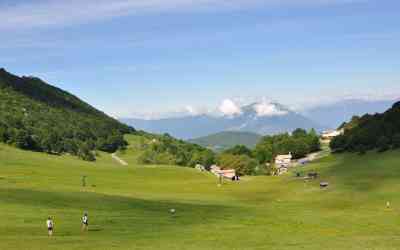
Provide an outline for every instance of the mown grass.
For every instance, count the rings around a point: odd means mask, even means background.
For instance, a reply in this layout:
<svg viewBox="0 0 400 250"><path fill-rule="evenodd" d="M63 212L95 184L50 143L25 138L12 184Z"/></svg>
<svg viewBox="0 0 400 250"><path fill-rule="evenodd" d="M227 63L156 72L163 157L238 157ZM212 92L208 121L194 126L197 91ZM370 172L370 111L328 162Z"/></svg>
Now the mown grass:
<svg viewBox="0 0 400 250"><path fill-rule="evenodd" d="M361 249L400 249L399 222L400 200L397 193L400 188L400 163L399 150L382 154L370 153L364 156L346 154L329 156L305 167L294 170L302 172L317 171L321 176L317 181L306 181L294 178L294 173L279 177L247 177L238 183L227 182L221 187L217 187L217 180L212 176L192 169L169 166L141 166L135 164L134 157L125 159L131 164L127 167L122 166L103 153L96 163L88 163L69 156L55 156L18 150L0 144L0 249ZM80 233L80 218L85 210L90 214L90 232ZM45 221L48 215L55 217L55 236L48 239L45 225ZM321 190L318 182L322 180L330 182L329 189ZM82 188L81 179L83 175L87 175L87 186ZM391 201L392 208L386 209L386 201ZM177 212L174 216L168 212L173 207Z"/></svg>

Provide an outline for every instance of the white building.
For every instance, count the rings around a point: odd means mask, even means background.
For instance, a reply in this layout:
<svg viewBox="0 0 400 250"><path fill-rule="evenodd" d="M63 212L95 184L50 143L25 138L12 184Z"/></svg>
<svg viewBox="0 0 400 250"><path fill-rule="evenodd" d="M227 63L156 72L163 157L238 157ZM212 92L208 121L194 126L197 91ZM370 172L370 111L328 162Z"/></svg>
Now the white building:
<svg viewBox="0 0 400 250"><path fill-rule="evenodd" d="M329 140L333 139L333 138L343 134L344 133L343 128L342 130L326 131L323 132L321 136L324 139Z"/></svg>
<svg viewBox="0 0 400 250"><path fill-rule="evenodd" d="M276 156L275 161L275 166L277 170L277 174L280 175L284 173L288 172L290 166L293 158L291 153L287 154L289 155L280 155Z"/></svg>
<svg viewBox="0 0 400 250"><path fill-rule="evenodd" d="M289 166L292 160L292 154L290 153L287 155L277 155L275 159L275 164L278 166Z"/></svg>

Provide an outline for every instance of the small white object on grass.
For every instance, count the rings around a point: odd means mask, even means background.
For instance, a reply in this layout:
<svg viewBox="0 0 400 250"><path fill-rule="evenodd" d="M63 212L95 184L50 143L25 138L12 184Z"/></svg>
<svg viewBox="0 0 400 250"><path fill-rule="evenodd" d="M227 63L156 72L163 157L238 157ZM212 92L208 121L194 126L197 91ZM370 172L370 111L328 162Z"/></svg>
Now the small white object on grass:
<svg viewBox="0 0 400 250"><path fill-rule="evenodd" d="M386 207L389 208L390 208L391 205L389 201L386 202Z"/></svg>
<svg viewBox="0 0 400 250"><path fill-rule="evenodd" d="M175 214L176 210L174 209L170 209L170 213L173 214Z"/></svg>

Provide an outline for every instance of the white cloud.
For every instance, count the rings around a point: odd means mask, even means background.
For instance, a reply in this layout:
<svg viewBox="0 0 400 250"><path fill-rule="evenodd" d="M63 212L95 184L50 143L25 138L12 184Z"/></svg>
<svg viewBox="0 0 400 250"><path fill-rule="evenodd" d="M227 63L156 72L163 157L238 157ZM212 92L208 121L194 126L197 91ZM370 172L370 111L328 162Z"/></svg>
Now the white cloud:
<svg viewBox="0 0 400 250"><path fill-rule="evenodd" d="M259 103L254 106L254 110L255 110L258 116L277 116L286 115L288 112L286 110L282 110L274 104L266 101L262 101L264 102Z"/></svg>
<svg viewBox="0 0 400 250"><path fill-rule="evenodd" d="M242 111L239 105L238 106L235 102L230 99L225 99L218 108L218 109L222 114L230 116L237 115L238 115L242 113Z"/></svg>
<svg viewBox="0 0 400 250"><path fill-rule="evenodd" d="M186 105L184 112L181 113L185 113L193 116L199 115L203 115L211 113L211 111L206 108L201 108L195 107L188 105L187 107Z"/></svg>
<svg viewBox="0 0 400 250"><path fill-rule="evenodd" d="M111 0L63 0L42 0L8 5L0 3L0 17L1 15L0 29L9 29L32 28L54 26L60 26L85 23L117 17L142 14L151 12L178 11L186 11L219 10L241 8L260 5L272 7L291 6L301 6L331 4L339 4L364 0Z"/></svg>

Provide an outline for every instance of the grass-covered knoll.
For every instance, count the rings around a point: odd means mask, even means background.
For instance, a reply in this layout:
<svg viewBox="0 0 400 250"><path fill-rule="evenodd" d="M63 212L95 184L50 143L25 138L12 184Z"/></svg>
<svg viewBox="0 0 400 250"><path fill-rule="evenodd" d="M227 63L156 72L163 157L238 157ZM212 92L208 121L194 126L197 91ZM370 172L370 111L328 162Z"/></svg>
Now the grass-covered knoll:
<svg viewBox="0 0 400 250"><path fill-rule="evenodd" d="M169 166L144 166L134 164L124 167L113 161L109 154L101 154L95 163L85 162L69 156L55 156L18 150L8 146L0 145L0 249L167 249L360 249L398 249L400 245L398 234L398 214L400 210L400 200L398 196L400 172L397 168L400 164L399 151L380 154L371 153L363 156L345 154L330 156L299 170L303 172L318 171L321 175L320 180L329 181L330 185L326 190L319 189L319 180L306 182L294 178L292 173L282 177L247 177L237 183L228 182L218 188L215 177L192 169ZM80 218L85 210L89 212L90 230L86 235L80 233ZM45 220L49 214L55 219L55 237L48 239L45 225ZM81 187L81 175L87 175L87 187ZM175 208L177 212L174 217L168 213L169 208ZM386 201L391 201L392 208L386 209Z"/></svg>
<svg viewBox="0 0 400 250"><path fill-rule="evenodd" d="M188 141L206 147L219 152L238 145L243 145L247 147L252 148L258 143L262 136L258 134L249 132L229 131L222 132L194 139Z"/></svg>
<svg viewBox="0 0 400 250"><path fill-rule="evenodd" d="M91 152L96 149L108 152L112 152L125 145L122 134L134 132L134 130L110 117L69 93L48 84L38 78L30 77L19 77L0 69L0 142L8 143L23 149L53 153L68 153L81 156L84 160L94 160L94 156Z"/></svg>

